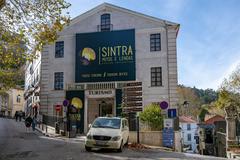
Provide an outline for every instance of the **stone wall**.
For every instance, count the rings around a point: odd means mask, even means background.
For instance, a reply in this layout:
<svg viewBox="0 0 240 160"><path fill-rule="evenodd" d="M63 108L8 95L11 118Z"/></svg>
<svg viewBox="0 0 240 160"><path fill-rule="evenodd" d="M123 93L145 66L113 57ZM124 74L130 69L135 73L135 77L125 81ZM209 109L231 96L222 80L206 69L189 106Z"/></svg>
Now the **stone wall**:
<svg viewBox="0 0 240 160"><path fill-rule="evenodd" d="M162 146L162 131L141 131L139 136L140 138L140 143L148 145L158 146ZM129 142L132 143L136 143L137 141L137 132L133 131L129 132Z"/></svg>
<svg viewBox="0 0 240 160"><path fill-rule="evenodd" d="M141 145L142 144L144 144L152 146L157 146L161 147L163 146L162 137L162 131L140 131L139 136ZM181 152L181 135L179 131L175 131L174 136L175 140L174 141L174 150L178 152ZM137 141L137 132L133 131L129 132L129 142L132 143L136 143Z"/></svg>

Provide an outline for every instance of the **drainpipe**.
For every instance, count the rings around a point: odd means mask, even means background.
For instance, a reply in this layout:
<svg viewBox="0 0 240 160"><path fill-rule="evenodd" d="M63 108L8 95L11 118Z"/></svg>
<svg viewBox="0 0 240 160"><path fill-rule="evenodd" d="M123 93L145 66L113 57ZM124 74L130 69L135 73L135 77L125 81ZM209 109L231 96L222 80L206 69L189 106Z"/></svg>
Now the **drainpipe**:
<svg viewBox="0 0 240 160"><path fill-rule="evenodd" d="M169 78L169 57L168 53L169 55L168 42L168 23L167 25L166 21L164 21L164 26L166 33L166 42L167 56L167 69L168 73L167 71L168 77L168 95L169 105L171 108L170 94L170 92L169 81L170 83Z"/></svg>

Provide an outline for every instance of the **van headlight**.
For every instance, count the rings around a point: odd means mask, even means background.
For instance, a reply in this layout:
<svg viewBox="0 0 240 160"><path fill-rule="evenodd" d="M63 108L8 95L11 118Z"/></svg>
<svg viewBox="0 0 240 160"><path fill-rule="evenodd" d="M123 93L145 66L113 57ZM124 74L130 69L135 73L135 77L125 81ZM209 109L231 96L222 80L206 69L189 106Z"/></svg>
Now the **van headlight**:
<svg viewBox="0 0 240 160"><path fill-rule="evenodd" d="M88 134L87 137L87 139L93 139L93 136L90 134Z"/></svg>
<svg viewBox="0 0 240 160"><path fill-rule="evenodd" d="M121 136L114 136L116 137L112 137L112 141L119 141L121 138Z"/></svg>

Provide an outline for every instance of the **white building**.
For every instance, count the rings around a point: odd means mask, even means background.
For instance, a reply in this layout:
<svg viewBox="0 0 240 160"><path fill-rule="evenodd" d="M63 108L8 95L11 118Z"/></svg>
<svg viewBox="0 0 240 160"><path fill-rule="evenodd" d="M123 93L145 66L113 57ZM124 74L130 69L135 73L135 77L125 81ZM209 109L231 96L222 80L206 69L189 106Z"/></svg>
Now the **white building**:
<svg viewBox="0 0 240 160"><path fill-rule="evenodd" d="M55 109L61 107L63 100L67 99L72 103L72 98L77 98L79 106L78 119L80 132L86 132L88 124L92 122L96 116L102 116L108 114L119 116L121 112L118 107L122 101L122 86L128 82L142 82L142 105L144 106L150 103L159 103L163 101L167 102L170 108L177 108L177 67L176 40L179 28L179 24L171 22L139 13L107 3L104 3L73 19L69 25L59 34L59 38L54 45L49 45L45 46L42 52L41 67L41 87L40 96L41 102L40 113L49 116L64 115L62 108L58 113Z"/></svg>
<svg viewBox="0 0 240 160"><path fill-rule="evenodd" d="M29 114L34 115L38 115L39 111L40 101L39 97L40 87L40 80L41 62L41 56L40 52L37 52L36 57L33 61L29 62L27 62L25 69L25 81L24 96L25 102L24 107L25 105L25 111L27 115Z"/></svg>
<svg viewBox="0 0 240 160"><path fill-rule="evenodd" d="M197 153L197 140L195 140L199 137L198 132L198 127L197 122L189 117L184 116L180 116L179 119L179 125L181 129L181 133L183 148L187 148L187 151L190 152Z"/></svg>

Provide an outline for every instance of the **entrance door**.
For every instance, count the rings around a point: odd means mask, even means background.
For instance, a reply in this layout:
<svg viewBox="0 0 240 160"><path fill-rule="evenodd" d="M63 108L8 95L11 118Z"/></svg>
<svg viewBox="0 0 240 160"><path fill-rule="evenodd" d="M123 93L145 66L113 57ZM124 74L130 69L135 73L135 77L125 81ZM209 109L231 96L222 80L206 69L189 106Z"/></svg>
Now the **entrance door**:
<svg viewBox="0 0 240 160"><path fill-rule="evenodd" d="M101 116L101 117L109 115L113 115L113 104L111 103L106 103L104 100L103 102L99 104L99 116Z"/></svg>

